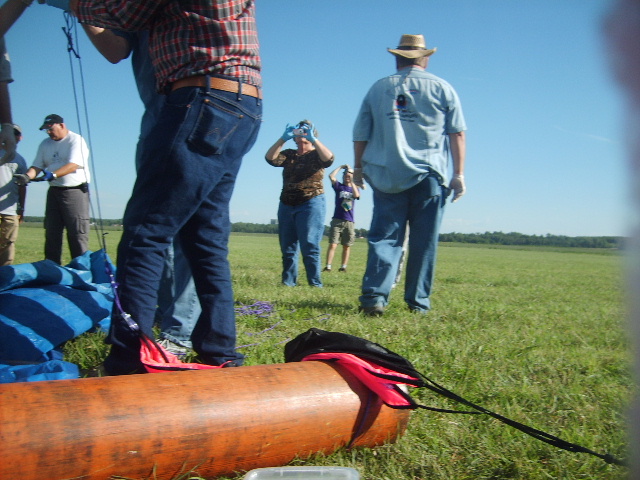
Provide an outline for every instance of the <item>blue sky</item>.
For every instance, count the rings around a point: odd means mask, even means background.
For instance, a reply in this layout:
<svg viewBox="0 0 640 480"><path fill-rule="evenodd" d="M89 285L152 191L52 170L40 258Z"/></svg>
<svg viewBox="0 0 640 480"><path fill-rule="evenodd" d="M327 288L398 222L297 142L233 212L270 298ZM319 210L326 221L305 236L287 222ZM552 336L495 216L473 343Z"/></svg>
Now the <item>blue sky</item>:
<svg viewBox="0 0 640 480"><path fill-rule="evenodd" d="M317 126L322 140L336 155L336 165L353 162L351 129L362 98L374 80L394 72L394 60L385 48L396 46L402 33L424 33L428 46L439 48L429 63L429 71L449 81L460 95L467 123L467 194L458 202L448 206L441 231L469 233L491 231L568 235L624 235L628 233L628 191L623 133L622 99L610 71L601 23L612 2L607 0L362 0L307 2L284 0L258 1L258 23L264 68L264 120L256 145L245 158L231 205L232 222L267 223L276 216L282 171L265 163L264 154L288 124L309 117ZM91 142L94 183L94 216L121 218L134 181L134 153L142 110L128 60L111 66L94 49L79 27L75 46L81 56L81 72L77 61L69 59L62 11L34 3L6 35L15 81L11 86L14 121L23 127L24 139L18 149L30 164L45 134L37 130L47 113L61 114L71 130L81 133ZM31 184L28 194L27 215L44 215L45 184ZM368 229L372 206L370 188L356 207L356 226ZM327 225L333 208L328 204Z"/></svg>

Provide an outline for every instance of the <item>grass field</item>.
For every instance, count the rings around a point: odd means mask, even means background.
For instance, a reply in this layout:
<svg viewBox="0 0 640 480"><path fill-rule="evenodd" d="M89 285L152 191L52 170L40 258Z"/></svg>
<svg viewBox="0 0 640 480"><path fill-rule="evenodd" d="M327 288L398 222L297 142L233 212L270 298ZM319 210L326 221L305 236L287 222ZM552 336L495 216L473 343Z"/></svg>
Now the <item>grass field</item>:
<svg viewBox="0 0 640 480"><path fill-rule="evenodd" d="M432 312L422 317L409 313L402 300L403 283L394 292L386 315L380 318L364 318L357 313L359 289L366 256L366 241L360 240L354 245L348 273L323 274L324 289L301 286L289 289L280 285L280 257L276 235L233 235L230 255L236 299L243 304L269 301L276 307L271 317L238 316L239 339L248 365L283 362L283 343L311 327L354 334L375 341L408 358L420 372L464 397L501 414L596 451L626 457L624 414L632 391L629 348L624 325L622 258L615 251L492 247L455 244L440 245ZM406 434L394 445L318 456L297 464L354 466L365 480L473 479L626 479L626 470L585 454L560 451L485 416L466 416L414 411ZM106 352L98 337L86 335L66 346L67 358L87 369L97 366ZM42 259L43 232L39 225L20 229L16 264ZM426 390L415 392L415 398L427 405L450 408L455 405ZM119 231L110 231L107 237L108 252L114 260ZM98 248L97 236L92 235L93 249Z"/></svg>

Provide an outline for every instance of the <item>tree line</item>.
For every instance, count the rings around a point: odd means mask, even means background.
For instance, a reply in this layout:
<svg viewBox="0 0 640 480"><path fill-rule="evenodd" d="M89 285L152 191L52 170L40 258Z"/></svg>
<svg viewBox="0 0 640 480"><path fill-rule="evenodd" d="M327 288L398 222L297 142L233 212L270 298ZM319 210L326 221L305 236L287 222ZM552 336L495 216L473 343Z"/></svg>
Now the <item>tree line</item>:
<svg viewBox="0 0 640 480"><path fill-rule="evenodd" d="M240 222L238 223L232 223L232 232L253 233L265 233L278 234L278 224L266 224L246 223ZM355 230L356 237L365 238L368 232L367 229L357 228ZM325 226L323 235L328 236L330 231L330 226Z"/></svg>
<svg viewBox="0 0 640 480"><path fill-rule="evenodd" d="M527 235L515 232L508 233L498 232L486 232L482 233L465 234L461 233L450 233L440 234L439 240L442 242L452 242L497 245L549 246L556 247L587 248L619 249L623 248L624 241L624 237L612 236L582 236L574 237L548 234L544 235Z"/></svg>
<svg viewBox="0 0 640 480"><path fill-rule="evenodd" d="M623 249L624 237L612 236L582 236L574 237L548 234L544 235L528 235L515 232L506 233L500 232L470 233L452 233L441 233L439 238L440 242L481 244L492 245L535 246L582 248ZM265 224L238 222L232 224L232 232L247 233L278 234L278 224ZM122 225L122 219L102 219L100 224L107 227L117 227ZM356 236L360 238L366 238L369 230L362 228L355 228ZM43 217L25 217L25 222L43 222ZM325 226L325 235L329 235L329 226ZM91 223L98 223L93 218Z"/></svg>
<svg viewBox="0 0 640 480"><path fill-rule="evenodd" d="M498 232L486 232L469 234L461 233L442 233L439 237L440 242L451 242L496 245L549 246L557 247L588 248L619 249L623 247L624 238L615 236L591 236L575 237L556 235L527 235L515 232L508 233ZM232 223L232 232L255 233L267 233L278 234L278 224ZM368 229L356 229L356 236L366 238ZM329 234L329 227L325 225L325 235Z"/></svg>

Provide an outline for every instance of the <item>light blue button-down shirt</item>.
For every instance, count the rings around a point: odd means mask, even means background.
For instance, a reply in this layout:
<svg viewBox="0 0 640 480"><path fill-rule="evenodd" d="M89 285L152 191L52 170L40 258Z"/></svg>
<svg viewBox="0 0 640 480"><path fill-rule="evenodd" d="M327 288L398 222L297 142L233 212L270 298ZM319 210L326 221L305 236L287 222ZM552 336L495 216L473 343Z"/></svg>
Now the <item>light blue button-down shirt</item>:
<svg viewBox="0 0 640 480"><path fill-rule="evenodd" d="M418 67L410 67L377 81L371 88L364 99L353 129L353 140L368 142L362 158L363 173L367 181L376 188L386 193L397 193L408 189L419 183L431 172L438 173L441 183L448 183L450 151L448 135L466 130L466 125L458 96L450 84Z"/></svg>

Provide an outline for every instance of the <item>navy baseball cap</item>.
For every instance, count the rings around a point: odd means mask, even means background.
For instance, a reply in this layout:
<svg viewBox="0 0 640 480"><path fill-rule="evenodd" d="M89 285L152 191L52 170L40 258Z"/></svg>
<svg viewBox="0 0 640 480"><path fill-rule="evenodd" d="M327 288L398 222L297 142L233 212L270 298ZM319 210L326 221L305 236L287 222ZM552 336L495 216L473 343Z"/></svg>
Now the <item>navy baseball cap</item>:
<svg viewBox="0 0 640 480"><path fill-rule="evenodd" d="M48 129L51 125L56 124L60 124L64 123L64 121L62 117L56 114L50 114L45 118L43 123L39 130L43 130Z"/></svg>

